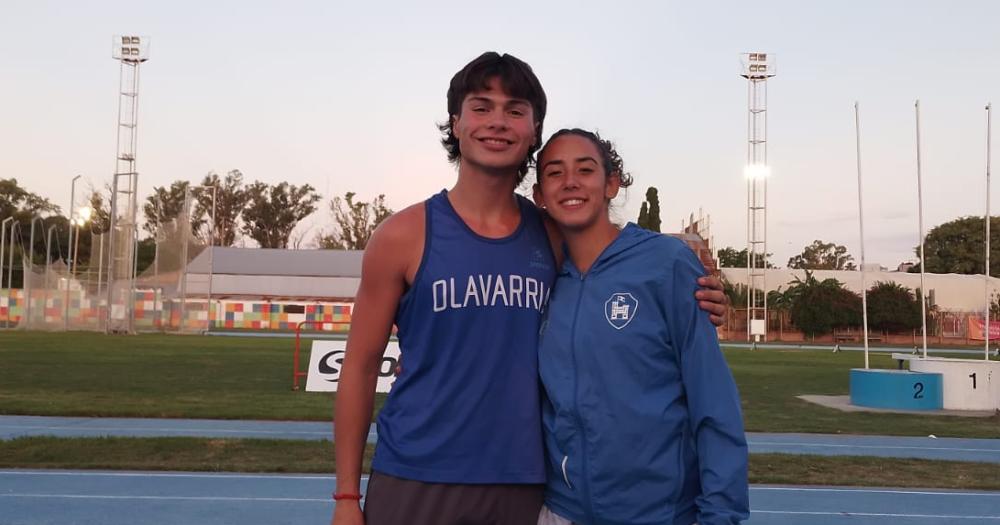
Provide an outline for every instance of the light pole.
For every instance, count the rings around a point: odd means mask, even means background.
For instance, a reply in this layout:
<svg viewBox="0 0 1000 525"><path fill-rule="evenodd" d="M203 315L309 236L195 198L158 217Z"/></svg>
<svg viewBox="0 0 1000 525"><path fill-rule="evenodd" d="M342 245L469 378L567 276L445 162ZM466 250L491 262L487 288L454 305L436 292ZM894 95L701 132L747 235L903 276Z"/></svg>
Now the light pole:
<svg viewBox="0 0 1000 525"><path fill-rule="evenodd" d="M76 268L78 263L79 249L80 229L89 221L91 214L91 209L88 207L83 207L78 212L78 216L71 219L69 229L76 228L75 236L70 236L74 241L73 245L66 248L71 255L71 264L68 269L68 274L65 297L66 301L64 316L64 330L69 330L70 290L71 286L76 274Z"/></svg>
<svg viewBox="0 0 1000 525"><path fill-rule="evenodd" d="M69 228L67 245L68 255L69 259L73 257L71 250L73 243L73 214L75 203L75 183L82 175L75 175L71 181L71 199L68 218L70 223ZM64 330L68 330L69 318L69 305L70 297L69 282L68 279L64 299ZM74 259L71 264L76 261Z"/></svg>
<svg viewBox="0 0 1000 525"><path fill-rule="evenodd" d="M748 131L747 155L745 173L747 184L747 341L767 340L767 293L766 278L767 236L767 180L770 174L767 155L767 80L776 74L773 56L763 52L750 52L742 55L740 76L747 80L748 114L747 126Z"/></svg>
<svg viewBox="0 0 1000 525"><path fill-rule="evenodd" d="M38 221L43 221L42 217L38 215L32 216L29 239L29 243L26 256L29 265L25 271L24 266L24 254L22 254L22 263L23 285L25 292L25 322L22 328L27 329L31 322L32 297L31 282L31 276L33 273L33 249L35 234L35 223Z"/></svg>
<svg viewBox="0 0 1000 525"><path fill-rule="evenodd" d="M107 331L108 321L108 317L106 312L102 313L100 309L102 297L106 297L103 292L104 282L104 238L108 235L108 231L99 235L98 268L97 277L98 275L97 296L96 302L100 321L104 323L105 331ZM110 308L110 303L105 303L105 309ZM93 253L91 248L91 262Z"/></svg>
<svg viewBox="0 0 1000 525"><path fill-rule="evenodd" d="M137 243L138 173L136 165L138 114L139 66L149 58L149 39L135 35L119 35L113 39L112 57L120 63L118 121L115 171L113 176L110 209L109 248L106 322L105 331L134 333L135 280Z"/></svg>
<svg viewBox="0 0 1000 525"><path fill-rule="evenodd" d="M8 283L8 287L12 290L13 289L12 284L13 257L14 247L14 236L16 229L20 235L20 223L15 221L12 224L10 228L11 235L8 252L8 275L7 279ZM23 288L23 282L22 284L22 290Z"/></svg>
<svg viewBox="0 0 1000 525"><path fill-rule="evenodd" d="M7 223L13 220L13 216L4 219L0 224L0 289L3 289L3 261L6 239ZM12 288L12 283L8 282L8 288ZM13 227L11 227L12 237L13 239Z"/></svg>
<svg viewBox="0 0 1000 525"><path fill-rule="evenodd" d="M91 208L87 207L83 207L78 212L78 216L74 222L76 226L75 242L74 251L72 259L71 275L75 275L78 262L79 241L80 235L80 229L88 223L92 214Z"/></svg>
<svg viewBox="0 0 1000 525"><path fill-rule="evenodd" d="M214 310L211 303L213 287L214 273L214 245L216 229L216 204L218 184L213 184L209 185L202 185L196 186L193 188L206 189L212 189L211 226L209 232L209 272L207 290L207 322L208 330L211 331L214 327Z"/></svg>
<svg viewBox="0 0 1000 525"><path fill-rule="evenodd" d="M50 286L49 281L51 262L51 256L50 252L52 235L57 225L53 224L48 229L46 237L46 257L45 280L45 301L43 305L42 325L46 324L44 309L48 302Z"/></svg>
<svg viewBox="0 0 1000 525"><path fill-rule="evenodd" d="M75 184L78 179L81 178L81 175L77 175L72 178L71 185L71 199L68 218L72 224L74 214L75 198ZM70 247L73 245L73 230L70 226L69 230L67 246Z"/></svg>
<svg viewBox="0 0 1000 525"><path fill-rule="evenodd" d="M4 219L0 224L0 289L3 289L3 267L4 253L6 242L7 223L13 220L13 216ZM8 307L4 327L9 329L12 309L10 306L12 299L12 284L8 279L8 290L7 294L8 298ZM13 225L11 228L11 235L13 240Z"/></svg>

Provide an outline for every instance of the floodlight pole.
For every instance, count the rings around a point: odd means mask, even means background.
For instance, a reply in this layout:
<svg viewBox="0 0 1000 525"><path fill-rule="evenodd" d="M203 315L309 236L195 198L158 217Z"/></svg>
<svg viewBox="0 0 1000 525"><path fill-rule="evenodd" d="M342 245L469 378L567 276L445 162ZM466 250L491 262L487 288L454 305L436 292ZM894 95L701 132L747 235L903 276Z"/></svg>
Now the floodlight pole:
<svg viewBox="0 0 1000 525"><path fill-rule="evenodd" d="M985 234L986 239L984 276L985 278L985 297L986 301L984 331L985 335L984 358L989 361L990 321L990 310L992 303L989 291L990 277L990 230L991 226L990 205L991 159L991 103L988 103L985 108L987 116L986 167L986 199Z"/></svg>
<svg viewBox="0 0 1000 525"><path fill-rule="evenodd" d="M148 59L148 38L132 35L114 37L112 55L120 64L119 91L119 106L117 128L116 161L112 187L110 214L107 305L105 330L109 332L124 331L128 333L134 333L135 278L137 271L137 214L138 172L136 166L139 78L140 65ZM125 318L116 320L113 307L117 288L125 288L125 296L122 312ZM123 198L123 202L119 202L119 193Z"/></svg>
<svg viewBox="0 0 1000 525"><path fill-rule="evenodd" d="M865 266L863 204L862 197L863 193L861 161L860 121L859 110L859 104L856 100L854 107L855 111L856 135L856 153L857 165L858 187L859 225L860 247L860 268L862 287L863 315L864 356L865 364L865 369L869 369L870 365L869 358L869 341L867 307L867 288Z"/></svg>
<svg viewBox="0 0 1000 525"><path fill-rule="evenodd" d="M747 341L767 340L767 288L766 284L767 250L767 180L769 172L767 154L767 80L775 75L774 59L761 51L742 54L742 67L740 75L747 80L748 111L747 118L748 137L746 175L747 181ZM762 331L754 331L754 320L764 323Z"/></svg>
<svg viewBox="0 0 1000 525"><path fill-rule="evenodd" d="M926 311L926 298L927 292L925 286L925 281L926 261L924 251L924 235L923 218L922 195L922 174L920 130L920 103L918 99L915 103L916 127L916 147L917 169L918 201L918 212L920 252L920 295L922 322L922 330L923 358L927 358L927 334Z"/></svg>

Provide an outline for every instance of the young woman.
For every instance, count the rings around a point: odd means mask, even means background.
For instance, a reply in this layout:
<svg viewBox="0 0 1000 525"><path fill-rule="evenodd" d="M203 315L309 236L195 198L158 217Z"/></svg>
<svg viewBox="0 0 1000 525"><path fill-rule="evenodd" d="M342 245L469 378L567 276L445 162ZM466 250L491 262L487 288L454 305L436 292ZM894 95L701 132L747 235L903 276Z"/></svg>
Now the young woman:
<svg viewBox="0 0 1000 525"><path fill-rule="evenodd" d="M706 525L735 524L748 517L747 450L737 389L718 343L715 328L695 300L696 278L705 272L700 262L684 242L628 224L620 230L609 217L610 202L631 180L611 143L590 132L574 129L558 131L539 152L535 198L562 230L567 256L552 291L539 342L539 370L544 389L543 418L548 466L546 496L539 524L645 524Z"/></svg>

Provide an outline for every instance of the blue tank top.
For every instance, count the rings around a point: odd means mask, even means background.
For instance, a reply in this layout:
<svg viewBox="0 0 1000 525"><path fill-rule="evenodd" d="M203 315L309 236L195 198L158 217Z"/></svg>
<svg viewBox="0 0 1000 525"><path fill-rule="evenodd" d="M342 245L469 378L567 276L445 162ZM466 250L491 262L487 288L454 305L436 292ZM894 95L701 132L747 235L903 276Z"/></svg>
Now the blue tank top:
<svg viewBox="0 0 1000 525"><path fill-rule="evenodd" d="M533 204L517 195L522 218L516 231L508 237L493 240L476 234L460 219L443 191L425 201L426 225L423 257L412 286L404 295L395 316L402 358L402 371L377 419L378 439L372 465L373 470L406 479L440 483L541 483L545 481L537 360L537 337L542 311L555 275L554 262L541 217Z"/></svg>

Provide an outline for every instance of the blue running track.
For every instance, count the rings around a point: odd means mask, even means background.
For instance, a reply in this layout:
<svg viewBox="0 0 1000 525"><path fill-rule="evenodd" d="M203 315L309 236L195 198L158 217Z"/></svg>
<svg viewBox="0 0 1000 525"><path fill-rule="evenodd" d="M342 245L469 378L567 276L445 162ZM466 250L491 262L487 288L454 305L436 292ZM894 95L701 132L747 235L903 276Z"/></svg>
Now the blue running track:
<svg viewBox="0 0 1000 525"><path fill-rule="evenodd" d="M327 524L334 506L329 496L336 482L333 476L310 475L222 474L200 473L0 470L0 525L182 525L205 524L278 525ZM749 525L845 525L868 524L917 525L1000 524L1000 492L772 486L752 486L751 491L752 514Z"/></svg>

